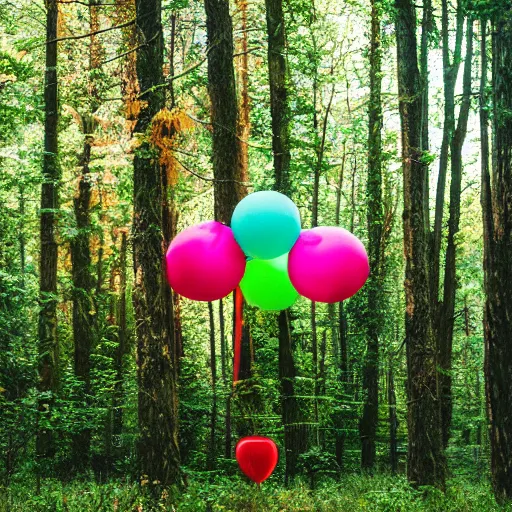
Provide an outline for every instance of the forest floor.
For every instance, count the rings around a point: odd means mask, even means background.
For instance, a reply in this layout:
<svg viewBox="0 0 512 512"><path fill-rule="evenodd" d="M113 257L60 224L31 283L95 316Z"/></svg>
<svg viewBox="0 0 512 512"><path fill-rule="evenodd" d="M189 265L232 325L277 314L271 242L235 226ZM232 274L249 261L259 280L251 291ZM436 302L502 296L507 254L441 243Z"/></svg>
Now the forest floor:
<svg viewBox="0 0 512 512"><path fill-rule="evenodd" d="M420 491L412 489L403 476L378 475L373 477L355 475L343 477L341 481L325 480L318 482L313 491L304 483L298 483L288 488L281 486L277 480L264 483L259 489L237 477L218 477L209 481L200 478L191 480L184 490L159 490L157 496L151 496L148 488L134 483L115 481L100 485L92 481L75 481L65 484L49 479L42 482L40 495L34 494L35 487L29 488L26 481L13 483L8 490L0 488L0 512L141 512L158 511L181 512L285 512L349 512L368 511L403 512L407 511L458 512L473 512L512 511L512 504L507 507L499 507L494 500L489 483L484 480L476 482L458 478L449 482L446 494L429 488Z"/></svg>

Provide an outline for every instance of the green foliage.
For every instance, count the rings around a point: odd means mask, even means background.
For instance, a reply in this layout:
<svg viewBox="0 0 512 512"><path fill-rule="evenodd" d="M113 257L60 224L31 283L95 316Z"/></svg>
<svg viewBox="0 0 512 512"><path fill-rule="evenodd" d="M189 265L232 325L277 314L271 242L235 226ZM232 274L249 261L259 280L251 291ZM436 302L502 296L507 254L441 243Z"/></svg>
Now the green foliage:
<svg viewBox="0 0 512 512"><path fill-rule="evenodd" d="M489 486L485 481L476 483L461 479L450 481L445 495L434 489L427 488L419 490L412 489L403 477L378 476L372 477L355 476L343 478L340 482L327 479L322 480L314 492L299 481L287 489L270 482L263 483L260 488L237 477L229 478L216 478L214 482L195 478L185 489L151 489L133 482L112 481L101 486L92 482L76 481L63 485L55 480L44 480L40 494L36 495L25 483L15 483L9 492L0 493L0 506L9 504L11 512L45 512L49 510L60 512L103 512L136 510L140 512L155 512L161 510L174 510L178 512L308 512L338 512L342 510L349 512L494 512L512 510L505 508L501 509L494 500Z"/></svg>

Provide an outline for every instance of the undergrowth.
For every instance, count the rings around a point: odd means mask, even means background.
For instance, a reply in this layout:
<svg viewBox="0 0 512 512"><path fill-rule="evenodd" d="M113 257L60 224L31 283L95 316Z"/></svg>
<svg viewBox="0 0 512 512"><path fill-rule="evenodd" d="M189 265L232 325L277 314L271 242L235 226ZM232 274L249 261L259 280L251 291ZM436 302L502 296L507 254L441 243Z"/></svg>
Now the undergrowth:
<svg viewBox="0 0 512 512"><path fill-rule="evenodd" d="M264 484L259 488L237 477L191 478L189 484L183 489L159 489L155 487L141 486L134 482L111 481L105 484L98 484L93 481L74 481L65 485L56 480L43 480L39 494L35 494L35 488L26 481L14 481L9 489L0 489L0 512L148 512L153 511L186 512L343 512L376 511L385 512L419 511L434 512L477 512L512 511L512 507L499 507L494 500L489 483L484 480L477 482L459 479L449 481L446 494L432 488L412 489L403 476L378 475L373 477L354 475L343 477L340 481L322 480L313 491L305 483L299 482L287 488L272 480Z"/></svg>

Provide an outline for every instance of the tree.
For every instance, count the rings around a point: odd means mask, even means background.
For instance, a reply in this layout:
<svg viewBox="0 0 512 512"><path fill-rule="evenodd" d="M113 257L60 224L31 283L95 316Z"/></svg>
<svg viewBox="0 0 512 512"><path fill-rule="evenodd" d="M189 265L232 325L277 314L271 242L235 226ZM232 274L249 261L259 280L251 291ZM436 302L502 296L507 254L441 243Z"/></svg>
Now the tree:
<svg viewBox="0 0 512 512"><path fill-rule="evenodd" d="M75 374L83 383L83 400L89 403L90 385L90 357L95 335L95 308L93 296L94 284L94 277L92 272L90 242L91 231L90 206L92 187L90 172L91 152L94 139L95 122L94 116L100 105L95 74L100 65L101 49L96 35L91 35L89 49L89 73L88 88L90 104L90 111L81 118L84 138L83 149L79 162L81 169L78 186L78 192L73 201L77 232L71 242L71 247L73 290L73 317L74 363ZM90 429L86 428L73 437L73 461L78 468L83 469L87 466L91 436ZM89 26L91 34L99 29L98 9L92 2L89 6L90 21Z"/></svg>
<svg viewBox="0 0 512 512"><path fill-rule="evenodd" d="M465 4L462 0L458 0L456 14L455 45L452 59L450 59L449 34L449 20L448 1L442 0L442 48L444 80L444 123L436 194L434 228L431 234L431 266L430 270L432 311L434 320L434 331L439 352L439 364L442 369L439 376L443 440L443 447L447 447L450 434L452 411L452 393L451 384L453 332L453 319L457 284L456 273L455 236L459 229L461 180L462 176L462 164L461 153L466 134L470 102L471 88L472 26L468 25L466 36L467 45L463 99L457 121L455 114L455 87L461 62ZM448 246L444 267L444 275L441 279L440 268L446 181L449 162L451 169ZM438 297L442 278L444 284L442 301Z"/></svg>
<svg viewBox="0 0 512 512"><path fill-rule="evenodd" d="M39 348L39 390L41 394L38 407L40 414L37 442L37 454L41 457L53 455L54 451L51 431L48 424L41 426L41 418L50 416L54 395L57 390L58 382L57 295L57 275L58 247L56 239L56 230L59 199L60 171L58 161L58 101L57 48L58 0L48 0L46 4L46 60L44 104L45 108L43 173L43 181L41 189L40 238L40 275L39 298L40 304L38 328Z"/></svg>
<svg viewBox="0 0 512 512"><path fill-rule="evenodd" d="M367 217L369 238L368 243L371 274L367 285L368 303L368 317L366 322L368 343L363 374L363 386L364 402L363 413L360 423L360 433L362 444L361 464L363 468L372 469L375 462L375 442L378 419L379 340L380 330L382 323L383 298L381 293L382 255L383 210L382 197L382 144L381 140L382 120L381 87L382 80L381 65L381 4L379 0L372 0L370 55L370 91L369 114L367 199L368 203Z"/></svg>
<svg viewBox="0 0 512 512"><path fill-rule="evenodd" d="M484 269L486 298L484 314L485 356L486 383L490 426L492 482L496 498L501 503L512 500L512 418L510 403L512 394L511 345L512 327L509 320L512 313L512 296L510 286L512 262L512 214L510 210L512 174L512 93L510 86L512 79L510 64L512 57L512 14L508 5L504 8L497 9L492 24L493 35L492 58L493 113L492 124L494 145L493 149L492 180L489 173L487 124L488 120L486 86L486 50L485 39L482 43L481 113L482 157L482 205L484 229ZM482 32L485 38L485 20Z"/></svg>
<svg viewBox="0 0 512 512"><path fill-rule="evenodd" d="M290 163L291 156L290 149L290 110L288 96L288 69L286 57L286 24L284 16L282 0L266 0L266 12L268 43L268 62L272 127L272 145L274 164L275 190L291 196ZM295 386L296 368L293 356L289 311L280 311L278 320L279 336L279 374L281 390L281 411L284 428L284 435L286 466L286 481L297 473L298 455L306 449L305 433L303 427L298 425L300 414L294 388Z"/></svg>
<svg viewBox="0 0 512 512"><path fill-rule="evenodd" d="M404 229L404 249L406 261L405 289L406 301L406 325L408 413L408 478L415 485L433 485L444 488L446 468L442 442L440 402L437 395L438 383L436 342L433 334L427 259L428 244L424 204L425 198L425 166L422 162L421 141L421 79L418 68L416 34L416 16L414 3L410 0L395 0L396 20L397 60L400 116L402 129L402 156L404 199L403 223Z"/></svg>
<svg viewBox="0 0 512 512"><path fill-rule="evenodd" d="M137 25L144 44L140 45L137 55L137 73L140 91L140 98L145 104L141 110L135 129L141 139L134 158L134 198L133 241L135 286L133 299L136 317L138 384L138 415L140 436L138 450L142 474L147 476L150 482L159 481L163 486L179 482L179 461L177 413L177 392L172 356L173 352L167 306L164 299L166 283L163 272L164 243L163 224L164 188L157 148L150 143L149 134L154 116L164 107L164 93L160 86L163 82L163 44L160 0L136 0Z"/></svg>
<svg viewBox="0 0 512 512"><path fill-rule="evenodd" d="M437 307L436 329L439 351L439 365L442 370L440 374L441 407L443 436L443 446L447 447L450 434L453 407L452 400L452 362L455 303L457 287L456 268L456 236L459 231L463 163L462 158L462 148L466 137L471 101L471 93L472 77L471 73L473 50L473 20L468 17L466 35L466 53L464 67L462 100L457 125L450 142L451 179L447 245L445 258L444 273L443 300Z"/></svg>
<svg viewBox="0 0 512 512"><path fill-rule="evenodd" d="M238 62L237 71L237 79L239 94L237 133L239 139L241 164L241 175L244 181L247 181L249 169L248 148L249 150L248 142L250 135L250 107L249 84L249 68L248 25L247 15L248 7L248 0L236 0L236 6L240 13L241 17L240 29L241 33L238 43L239 49L237 58Z"/></svg>
<svg viewBox="0 0 512 512"><path fill-rule="evenodd" d="M229 12L229 2L225 0L205 0L204 3L207 17L206 21L208 44L208 88L211 105L211 122L213 126L212 141L212 156L214 177L215 219L229 225L232 213L236 205L246 194L246 190L242 174L240 142L237 136L237 126L238 114L233 61L233 36L232 21Z"/></svg>

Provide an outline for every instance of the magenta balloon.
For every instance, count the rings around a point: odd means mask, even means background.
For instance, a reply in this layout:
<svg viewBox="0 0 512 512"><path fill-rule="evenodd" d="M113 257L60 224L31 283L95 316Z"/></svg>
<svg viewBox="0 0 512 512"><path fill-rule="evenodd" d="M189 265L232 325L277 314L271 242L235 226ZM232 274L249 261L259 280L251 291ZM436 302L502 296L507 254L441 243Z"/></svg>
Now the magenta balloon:
<svg viewBox="0 0 512 512"><path fill-rule="evenodd" d="M177 235L170 244L166 256L167 277L170 285L178 293L192 300L205 301L211 301L223 298L238 286L244 274L246 263L245 255L237 243L230 228L216 221L208 221L188 228Z"/></svg>
<svg viewBox="0 0 512 512"><path fill-rule="evenodd" d="M369 263L365 248L361 241L354 235L345 229L337 227L317 227L309 230L303 230L289 255L288 266L289 276L293 285L300 294L313 301L331 303L343 301L356 293L364 284L369 274Z"/></svg>

